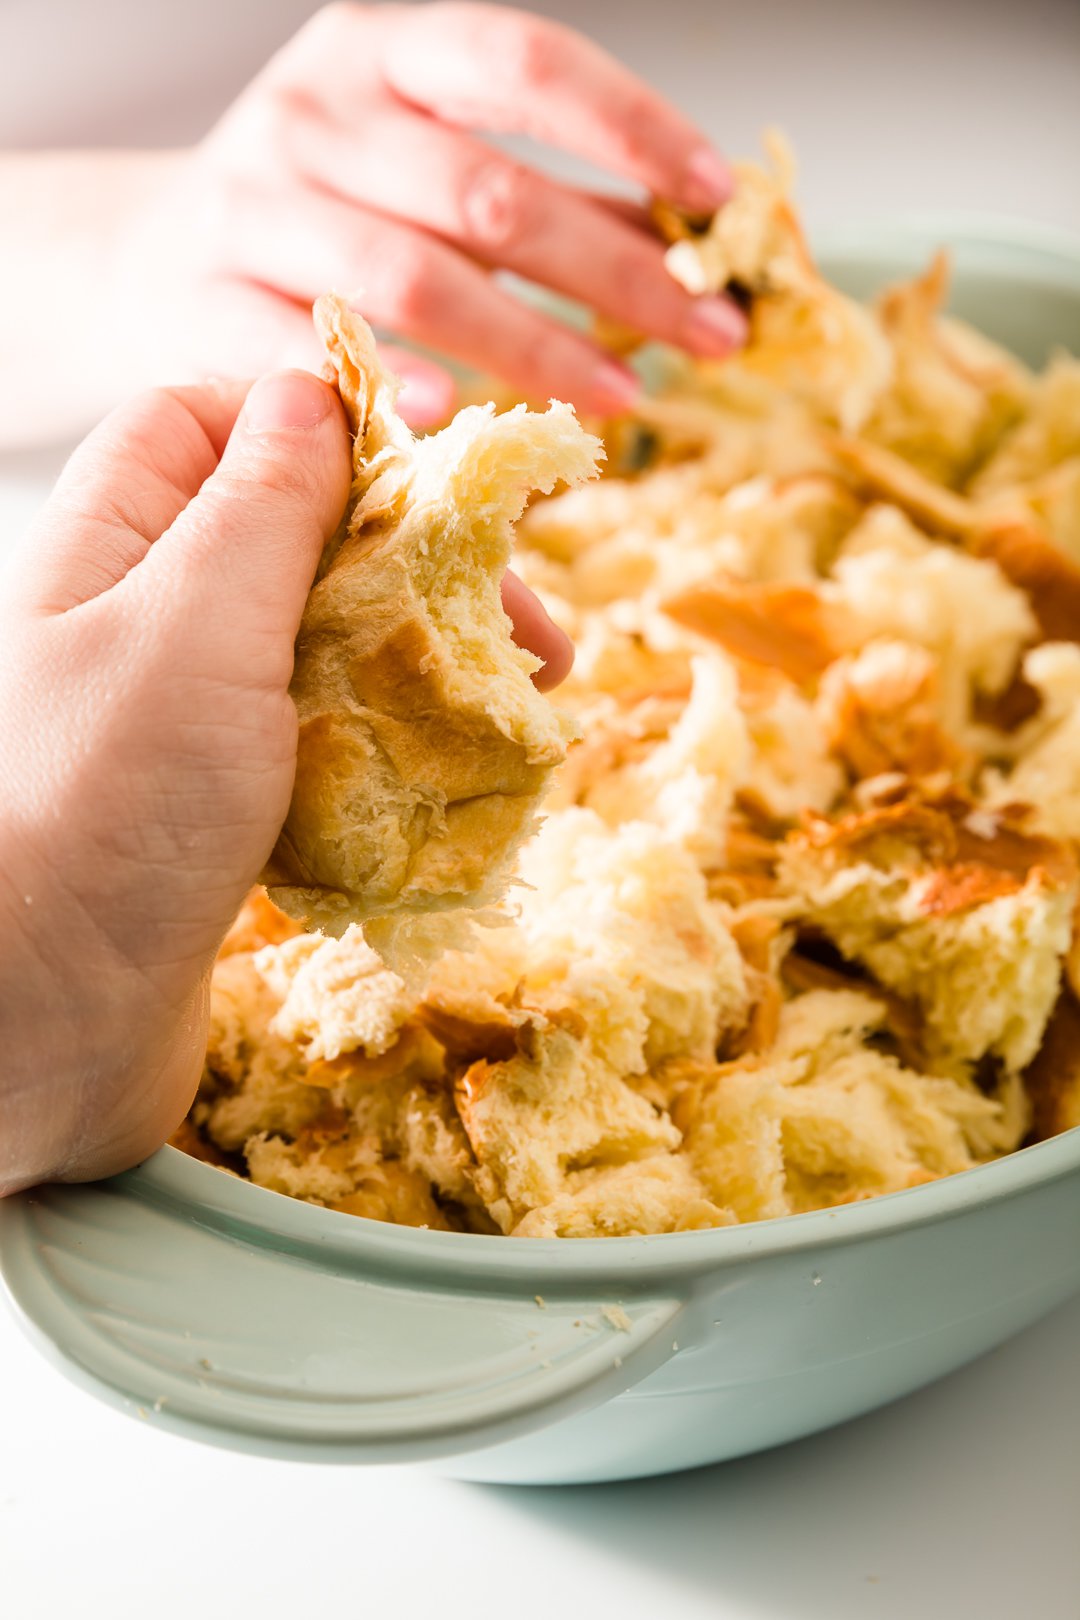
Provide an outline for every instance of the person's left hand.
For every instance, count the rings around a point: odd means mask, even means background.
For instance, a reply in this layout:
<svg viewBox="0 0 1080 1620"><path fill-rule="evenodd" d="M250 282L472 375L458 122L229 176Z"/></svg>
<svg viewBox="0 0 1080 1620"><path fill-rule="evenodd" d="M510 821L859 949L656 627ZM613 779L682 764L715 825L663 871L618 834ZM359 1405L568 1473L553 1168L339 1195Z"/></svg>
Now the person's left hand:
<svg viewBox="0 0 1080 1620"><path fill-rule="evenodd" d="M0 612L0 894L0 1194L48 1178L84 1179L128 1167L157 1148L183 1118L197 1084L205 1045L209 969L222 937L269 855L288 807L295 768L297 716L289 694L294 639L322 547L341 519L352 474L349 436L337 394L310 374L293 371L258 382L155 391L114 412L75 454L17 560ZM569 667L570 647L523 585L512 583L506 601L518 637L544 660L549 684Z"/></svg>

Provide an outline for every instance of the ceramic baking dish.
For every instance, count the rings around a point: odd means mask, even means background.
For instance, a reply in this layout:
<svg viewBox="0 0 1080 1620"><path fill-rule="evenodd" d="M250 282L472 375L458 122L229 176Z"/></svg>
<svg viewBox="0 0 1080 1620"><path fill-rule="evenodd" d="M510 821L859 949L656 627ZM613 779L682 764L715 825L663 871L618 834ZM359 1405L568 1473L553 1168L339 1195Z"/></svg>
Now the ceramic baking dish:
<svg viewBox="0 0 1080 1620"><path fill-rule="evenodd" d="M1080 1129L965 1174L859 1205L714 1231L583 1241L496 1238L397 1228L305 1205L229 1177L168 1147L130 1173L98 1186L41 1188L0 1203L0 1270L25 1328L72 1378L146 1420L188 1436L276 1456L355 1463L426 1459L463 1478L523 1482L583 1482L657 1473L749 1453L863 1413L950 1371L1028 1325L1080 1288ZM1037 364L1055 343L1080 351L1080 245L1061 235L997 221L917 220L835 234L822 256L829 275L856 295L918 269L941 241L955 250L954 310Z"/></svg>

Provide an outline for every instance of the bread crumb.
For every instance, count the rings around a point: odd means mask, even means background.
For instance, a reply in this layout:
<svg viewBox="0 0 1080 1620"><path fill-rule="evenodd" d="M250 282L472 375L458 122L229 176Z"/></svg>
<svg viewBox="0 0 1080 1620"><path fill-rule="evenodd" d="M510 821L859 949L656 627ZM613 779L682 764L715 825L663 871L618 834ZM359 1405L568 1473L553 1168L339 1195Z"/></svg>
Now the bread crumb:
<svg viewBox="0 0 1080 1620"><path fill-rule="evenodd" d="M631 1320L620 1304L601 1306L601 1314L614 1330L629 1333L632 1327Z"/></svg>

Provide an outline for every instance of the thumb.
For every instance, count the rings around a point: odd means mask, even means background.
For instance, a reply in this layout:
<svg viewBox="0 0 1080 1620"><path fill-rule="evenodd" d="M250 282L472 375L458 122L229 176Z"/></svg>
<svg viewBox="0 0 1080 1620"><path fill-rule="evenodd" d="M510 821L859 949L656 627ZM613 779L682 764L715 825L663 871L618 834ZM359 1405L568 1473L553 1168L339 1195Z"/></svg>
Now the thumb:
<svg viewBox="0 0 1080 1620"><path fill-rule="evenodd" d="M205 644L251 650L251 634L267 645L285 638L290 650L323 546L341 521L351 483L351 441L341 404L335 391L308 372L294 371L271 374L253 384L223 451L219 464L129 579L135 588L151 592L157 604L164 599Z"/></svg>

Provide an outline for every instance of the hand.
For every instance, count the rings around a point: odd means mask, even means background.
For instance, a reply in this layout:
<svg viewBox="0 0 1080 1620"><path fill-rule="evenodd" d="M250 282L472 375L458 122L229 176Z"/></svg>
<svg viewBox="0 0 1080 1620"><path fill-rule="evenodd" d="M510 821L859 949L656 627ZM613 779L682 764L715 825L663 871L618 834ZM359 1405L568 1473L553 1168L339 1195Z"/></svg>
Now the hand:
<svg viewBox="0 0 1080 1620"><path fill-rule="evenodd" d="M287 372L256 383L157 391L112 414L76 453L16 561L0 613L0 1019L5 1057L0 1074L0 1194L46 1178L84 1179L128 1167L156 1149L182 1119L197 1085L205 1043L209 968L222 936L269 854L289 804L298 724L288 692L294 639L322 546L340 520L350 483L350 440L336 393L310 375ZM566 644L518 583L509 598L523 641L552 665L568 663Z"/></svg>
<svg viewBox="0 0 1080 1620"><path fill-rule="evenodd" d="M568 398L584 410L624 409L637 390L633 375L589 340L523 305L490 274L503 268L565 293L617 321L705 356L725 355L743 340L745 319L725 297L690 298L663 269L663 249L641 207L597 198L549 179L480 142L469 129L523 132L566 149L692 210L711 211L731 193L730 172L697 131L661 98L585 38L557 24L495 4L337 5L323 10L273 59L196 151L180 155L118 244L116 286L141 358L152 356L156 375L249 374L272 362L311 366L315 353L309 315L312 299L329 288L349 296L369 320L505 379L528 396ZM433 420L447 412L447 380L430 366L411 372L405 400L415 422Z"/></svg>

